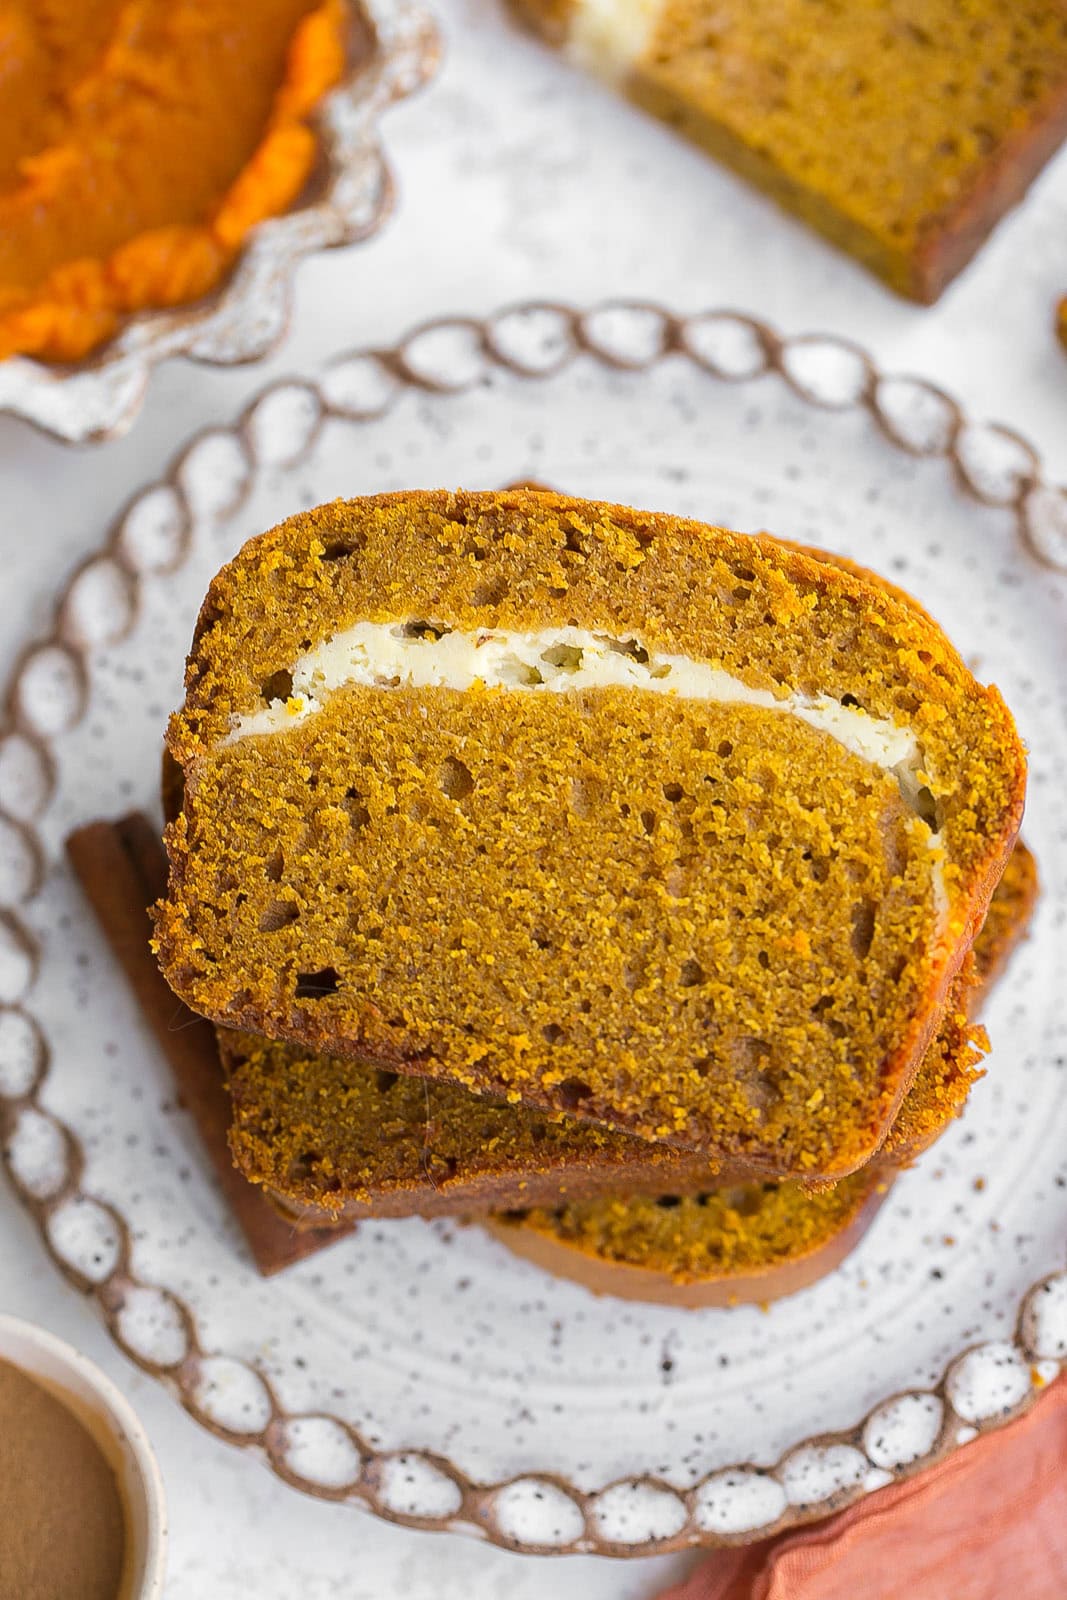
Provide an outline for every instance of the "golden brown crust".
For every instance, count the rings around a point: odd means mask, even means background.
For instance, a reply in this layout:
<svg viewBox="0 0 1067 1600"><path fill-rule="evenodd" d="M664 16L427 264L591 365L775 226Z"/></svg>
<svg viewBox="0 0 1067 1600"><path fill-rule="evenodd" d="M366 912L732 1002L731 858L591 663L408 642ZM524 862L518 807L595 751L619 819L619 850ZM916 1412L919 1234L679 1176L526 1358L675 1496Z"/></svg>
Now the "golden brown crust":
<svg viewBox="0 0 1067 1600"><path fill-rule="evenodd" d="M978 1064L987 1045L984 1030L973 1025L989 993L1002 974L1015 948L1026 937L1039 890L1036 862L1027 846L1019 839L991 901L990 908L946 1013L937 1041L925 1057L921 1071L922 1092L907 1095L879 1156L898 1167L910 1166L939 1137L949 1122L962 1113L971 1084L981 1075Z"/></svg>
<svg viewBox="0 0 1067 1600"><path fill-rule="evenodd" d="M917 241L906 293L922 303L931 304L974 257L1000 219L1023 199L1032 182L1067 137L1067 74L1053 91L1045 95L1039 111L1028 121L1020 115L1019 125L1006 135L968 192L926 220Z"/></svg>
<svg viewBox="0 0 1067 1600"><path fill-rule="evenodd" d="M1021 839L1017 843L991 902L988 914L973 949L977 985L973 993L977 1004L981 1003L991 988L999 979L1016 948L1028 935L1030 922L1041 889L1036 860ZM976 1014L975 1004L971 1004L971 1015Z"/></svg>
<svg viewBox="0 0 1067 1600"><path fill-rule="evenodd" d="M849 573L762 539L545 493L450 495L440 492L339 503L299 517L253 542L215 580L198 623L185 710L172 721L168 746L185 769L185 807L167 833L173 868L169 896L156 915L163 969L185 999L216 1019L409 1071L625 1124L643 1136L699 1144L712 1158L778 1159L781 1173L842 1174L876 1149L934 1032L951 981L982 919L1018 825L1025 781L1021 747L997 692L979 688L941 632L912 606ZM477 1024L488 992L476 973L480 949L508 953L504 924L456 931L450 990L474 1035L462 1042L436 994L426 932L408 915L377 930L374 958L394 965L375 1000L368 957L307 908L307 885L296 886L301 925L258 940L253 919L271 917L255 874L270 869L269 831L282 816L297 853L308 851L308 825L333 828L346 814L330 788L350 759L367 760L382 732L404 695L344 690L301 731L216 749L232 715L261 704L260 686L312 644L361 618L438 618L455 627L535 627L568 620L718 663L755 685L852 695L874 714L908 720L926 749L948 858L949 918L934 951L896 969L905 993L893 1025L894 1046L853 1051L850 1072L867 1076L857 1116L855 1087L834 1089L846 1047L808 1068L799 1033L789 1082L778 1075L773 1092L788 1103L781 1115L748 1097L731 1034L709 1077L699 1070L678 1009L641 1043L654 1075L612 1035L606 1010L592 1006L588 1040L569 1013L563 1032L521 1003L511 1023ZM861 782L840 745L815 757L789 719L766 712L791 755L757 790L798 784L824 766L826 812ZM395 721L383 750L404 778L396 793L438 826L423 835L432 845L464 843L463 829L412 768L431 758ZM557 696L552 716L567 727L569 760L589 731L611 729L624 766L628 730L647 710L637 695L620 715L582 724L571 696ZM474 748L479 734L477 697L433 690L433 737ZM392 857L361 854L341 873L340 843L322 862L337 863L350 914L359 921L358 872L389 873L407 836L397 822ZM540 751L549 732L544 696L521 695L507 708ZM297 974L343 971L357 986L302 1004ZM775 955L791 978L774 997L775 1025L787 1044L780 1008L794 995L806 948ZM553 859L547 831L537 845L551 865L530 887L536 900L583 856ZM708 823L699 797L670 815L666 843ZM892 853L915 872L928 857L898 843L875 875L881 905ZM375 776L358 808L385 817L387 785ZM663 750L678 760L695 744L688 727ZM501 749L494 706L485 708L483 735ZM414 963L401 981L396 963L402 934ZM270 825L256 823L258 795L270 796ZM804 1088L797 1072L808 1073L804 1116L788 1108ZM621 947L605 924L602 960ZM715 997L736 1004L738 974ZM881 851L864 844L860 853L871 871ZM686 868L698 876L706 857L697 852ZM320 802L308 802L307 779L320 786ZM502 991L515 1006L518 976ZM586 979L572 953L564 969ZM745 993L771 992L758 976ZM691 962L704 975L717 956ZM654 742L663 732L654 719L645 731ZM724 1095L715 1084L732 1061Z"/></svg>

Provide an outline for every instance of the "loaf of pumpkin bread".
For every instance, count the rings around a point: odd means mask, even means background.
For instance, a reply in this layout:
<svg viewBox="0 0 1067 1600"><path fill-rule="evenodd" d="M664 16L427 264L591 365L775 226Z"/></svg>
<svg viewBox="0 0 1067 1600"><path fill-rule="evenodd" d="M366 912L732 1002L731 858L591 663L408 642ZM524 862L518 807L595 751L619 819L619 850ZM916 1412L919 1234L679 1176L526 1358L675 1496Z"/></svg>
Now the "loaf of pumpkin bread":
<svg viewBox="0 0 1067 1600"><path fill-rule="evenodd" d="M520 15L575 62L677 128L908 297L931 303L969 260L1067 135L1067 10L1060 0L1006 5L997 0L751 0L513 0Z"/></svg>

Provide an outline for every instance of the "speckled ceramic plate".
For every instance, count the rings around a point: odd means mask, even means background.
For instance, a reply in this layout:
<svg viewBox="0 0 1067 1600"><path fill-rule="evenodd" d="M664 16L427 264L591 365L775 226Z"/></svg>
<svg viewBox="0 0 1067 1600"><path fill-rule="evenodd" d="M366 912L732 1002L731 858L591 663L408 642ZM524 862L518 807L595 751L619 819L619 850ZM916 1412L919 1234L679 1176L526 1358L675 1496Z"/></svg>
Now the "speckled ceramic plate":
<svg viewBox="0 0 1067 1600"><path fill-rule="evenodd" d="M143 312L127 319L118 335L85 361L68 366L45 364L23 356L0 361L0 411L20 416L62 442L83 444L102 441L127 431L140 409L153 368L166 357L179 356L221 366L258 360L276 346L287 330L292 276L301 258L324 248L354 243L372 235L390 212L394 190L379 138L382 115L394 101L410 95L433 74L440 50L436 27L421 0L349 0L355 42L349 75L321 101L314 120L321 144L321 171L298 206L254 228L232 271L216 292L187 306Z"/></svg>
<svg viewBox="0 0 1067 1600"><path fill-rule="evenodd" d="M921 381L880 376L860 350L824 339L788 339L730 312L678 318L654 306L535 307L419 329L395 349L342 358L321 375L265 391L235 425L191 440L165 480L142 491L63 592L51 637L26 650L10 688L8 729L1 739L0 1089L9 1171L60 1268L95 1297L118 1343L216 1433L258 1452L295 1487L422 1527L464 1529L519 1548L637 1553L747 1538L816 1515L919 1467L1028 1406L1067 1357L1067 1026L1061 998L1067 889L1067 502L1026 443L1008 429L971 424L948 396ZM250 533L330 496L414 486L496 485L522 477L825 546L863 560L921 595L984 676L1001 683L1033 752L1027 831L1045 886L1032 934L987 1009L995 1052L965 1114L918 1169L903 1176L860 1248L834 1276L770 1308L677 1312L593 1297L518 1260L479 1229L411 1220L374 1224L269 1283L253 1273L152 1040L63 863L63 836L84 820L157 804L159 746L198 604L213 572Z"/></svg>

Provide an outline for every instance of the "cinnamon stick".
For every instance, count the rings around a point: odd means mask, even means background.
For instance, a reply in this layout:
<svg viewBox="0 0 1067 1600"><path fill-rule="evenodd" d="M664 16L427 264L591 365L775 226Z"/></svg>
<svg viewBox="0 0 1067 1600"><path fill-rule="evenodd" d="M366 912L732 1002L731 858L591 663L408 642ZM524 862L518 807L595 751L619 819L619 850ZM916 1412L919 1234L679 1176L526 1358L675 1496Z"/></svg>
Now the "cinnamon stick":
<svg viewBox="0 0 1067 1600"><path fill-rule="evenodd" d="M224 1198L242 1232L259 1273L269 1276L325 1247L353 1230L345 1226L297 1231L276 1212L264 1194L249 1183L233 1166L227 1140L231 1104L224 1085L213 1025L187 1008L172 992L160 973L149 944L150 928L146 909L166 891L167 859L160 839L145 814L134 812L114 822L98 821L76 830L66 841L67 855L112 950L119 961L173 1073L181 1105L191 1115Z"/></svg>

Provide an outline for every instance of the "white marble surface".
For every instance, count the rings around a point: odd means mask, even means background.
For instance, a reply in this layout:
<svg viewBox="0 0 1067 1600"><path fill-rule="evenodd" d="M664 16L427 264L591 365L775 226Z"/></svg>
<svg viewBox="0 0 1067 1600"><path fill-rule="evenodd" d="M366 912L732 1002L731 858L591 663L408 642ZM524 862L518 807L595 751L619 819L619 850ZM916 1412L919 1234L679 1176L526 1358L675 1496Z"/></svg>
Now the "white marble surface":
<svg viewBox="0 0 1067 1600"><path fill-rule="evenodd" d="M716 305L749 309L792 331L828 330L861 340L886 368L929 375L960 396L971 413L1013 424L1035 441L1061 476L1067 476L1067 361L1050 334L1053 304L1067 284L1067 153L1054 163L974 266L933 311L907 306L674 138L580 79L511 28L486 0L443 0L447 58L439 79L420 99L392 114L386 130L401 194L389 229L371 244L310 261L300 273L291 337L270 363L226 373L176 363L158 372L143 415L126 440L82 453L63 450L7 419L0 419L3 567L0 579L0 673L46 617L60 578L98 540L108 518L142 480L157 473L180 440L207 421L230 416L271 375L306 369L341 349L391 339L424 317L446 312L480 313L522 298L561 298L583 303L614 295L646 296L687 309ZM87 1307L63 1284L8 1194L0 1190L0 1308L40 1321L100 1361L135 1403L159 1452L170 1499L172 1544L168 1599L350 1595L442 1600L472 1594L639 1597L686 1569L686 1559L628 1562L518 1558L470 1542L381 1526L347 1509L309 1502L272 1479L260 1465L203 1434L164 1394L116 1353Z"/></svg>

